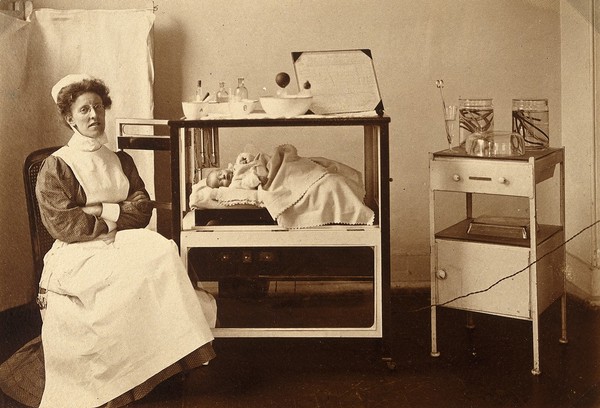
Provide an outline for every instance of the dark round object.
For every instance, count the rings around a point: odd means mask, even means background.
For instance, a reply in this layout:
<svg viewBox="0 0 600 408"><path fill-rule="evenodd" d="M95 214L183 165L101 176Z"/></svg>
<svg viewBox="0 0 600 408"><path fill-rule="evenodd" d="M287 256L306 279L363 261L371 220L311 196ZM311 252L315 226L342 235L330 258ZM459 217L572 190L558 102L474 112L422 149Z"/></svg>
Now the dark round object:
<svg viewBox="0 0 600 408"><path fill-rule="evenodd" d="M285 88L290 82L290 77L287 73L283 72L279 72L276 76L275 80L278 86L282 88Z"/></svg>

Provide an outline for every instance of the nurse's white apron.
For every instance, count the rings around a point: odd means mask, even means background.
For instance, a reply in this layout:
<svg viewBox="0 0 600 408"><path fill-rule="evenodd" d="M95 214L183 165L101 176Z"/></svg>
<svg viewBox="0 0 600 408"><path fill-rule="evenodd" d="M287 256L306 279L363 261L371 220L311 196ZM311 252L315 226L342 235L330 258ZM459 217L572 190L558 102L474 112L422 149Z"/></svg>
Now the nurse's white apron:
<svg viewBox="0 0 600 408"><path fill-rule="evenodd" d="M95 407L106 403L143 382L160 371L213 339L209 325L173 242L150 230L136 229L116 232L95 241L69 244L57 241L46 256L41 285L47 289L47 307L43 321L42 338L45 356L46 384L40 407ZM72 168L77 166L77 154L72 156L67 162ZM90 155L84 153L84 166L89 167ZM116 170L110 166L104 171L109 173ZM88 194L88 202L96 202Z"/></svg>

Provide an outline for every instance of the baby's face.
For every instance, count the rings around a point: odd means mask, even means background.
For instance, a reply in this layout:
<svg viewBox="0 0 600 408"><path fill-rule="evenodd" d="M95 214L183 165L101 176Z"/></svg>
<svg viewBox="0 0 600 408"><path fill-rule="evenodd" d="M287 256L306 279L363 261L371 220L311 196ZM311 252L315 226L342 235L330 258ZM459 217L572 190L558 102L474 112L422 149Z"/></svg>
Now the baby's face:
<svg viewBox="0 0 600 408"><path fill-rule="evenodd" d="M207 186L213 188L224 187L228 187L231 183L233 175L233 171L229 169L218 169L220 170L215 170L208 174L206 181Z"/></svg>

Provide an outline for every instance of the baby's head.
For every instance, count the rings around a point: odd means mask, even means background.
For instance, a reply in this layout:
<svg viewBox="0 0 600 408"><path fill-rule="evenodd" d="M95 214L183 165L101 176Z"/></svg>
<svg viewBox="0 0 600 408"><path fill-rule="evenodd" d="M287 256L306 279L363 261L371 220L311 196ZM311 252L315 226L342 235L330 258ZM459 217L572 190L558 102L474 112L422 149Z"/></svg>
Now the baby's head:
<svg viewBox="0 0 600 408"><path fill-rule="evenodd" d="M233 175L233 171L230 169L217 169L212 171L207 175L206 180L206 186L213 188L224 187L228 187L231 183Z"/></svg>

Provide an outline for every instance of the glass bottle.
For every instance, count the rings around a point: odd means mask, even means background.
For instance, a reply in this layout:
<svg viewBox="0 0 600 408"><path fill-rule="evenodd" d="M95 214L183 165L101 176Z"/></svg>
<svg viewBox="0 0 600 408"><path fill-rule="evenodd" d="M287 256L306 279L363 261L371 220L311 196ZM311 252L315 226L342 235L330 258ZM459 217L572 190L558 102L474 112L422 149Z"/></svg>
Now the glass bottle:
<svg viewBox="0 0 600 408"><path fill-rule="evenodd" d="M548 99L512 99L512 131L521 135L525 142L525 149L543 149L549 147L549 122Z"/></svg>
<svg viewBox="0 0 600 408"><path fill-rule="evenodd" d="M481 98L471 99L459 99L459 144L463 146L469 135L476 133L489 132L494 130L494 119L493 100L490 98Z"/></svg>
<svg viewBox="0 0 600 408"><path fill-rule="evenodd" d="M229 94L225 89L225 82L221 81L220 83L219 81L219 89L217 92L217 102L229 102Z"/></svg>
<svg viewBox="0 0 600 408"><path fill-rule="evenodd" d="M248 91L244 83L244 78L239 76L238 81L238 85L235 91L234 97L235 101L240 101L246 99L248 99Z"/></svg>
<svg viewBox="0 0 600 408"><path fill-rule="evenodd" d="M195 96L195 100L196 102L200 102L203 100L204 96L202 92L202 81L198 79L197 84Z"/></svg>

